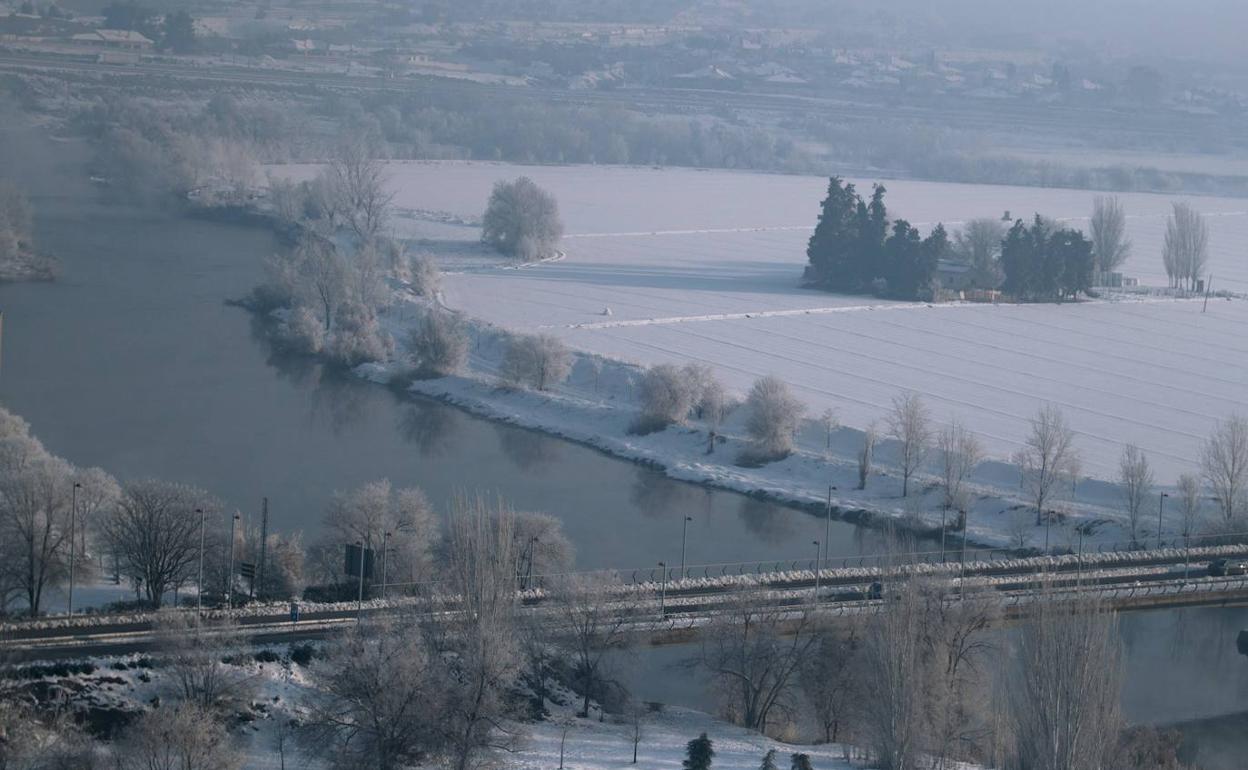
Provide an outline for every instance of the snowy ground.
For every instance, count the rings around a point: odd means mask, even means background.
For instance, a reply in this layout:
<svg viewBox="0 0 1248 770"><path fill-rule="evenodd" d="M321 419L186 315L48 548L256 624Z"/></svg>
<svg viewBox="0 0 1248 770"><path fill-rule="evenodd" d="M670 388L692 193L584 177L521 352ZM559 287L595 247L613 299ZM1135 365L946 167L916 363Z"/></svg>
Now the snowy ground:
<svg viewBox="0 0 1248 770"><path fill-rule="evenodd" d="M576 349L612 359L613 386L582 371L553 398L495 391L490 378L501 351L478 345L471 378L419 383L418 388L491 416L559 433L624 456L659 462L674 476L805 501L822 499L830 477L837 503L897 514L935 515L936 493L919 505L896 498L896 478L882 475L867 494L849 492L861 429L884 421L892 397L907 388L922 394L941 424L956 417L981 436L994 462L982 469L972 532L988 542L1008 542L1020 500L1017 471L1004 463L1022 443L1030 416L1046 401L1061 406L1076 431L1085 476L1112 480L1123 443L1135 442L1148 453L1163 486L1194 470L1201 443L1219 418L1248 408L1248 348L1242 341L1248 318L1248 301L1218 299L1209 303L1136 296L1076 304L1015 306L883 302L799 289L805 245L825 188L825 179L737 172L607 167L523 167L483 163L398 163L392 167L398 213L393 229L415 249L435 253L447 267L442 302L494 328L554 333ZM776 374L791 384L814 416L833 408L847 429L836 434L829 468L817 426L804 430L799 455L763 469L738 469L729 456L704 457L702 432L674 430L641 439L624 435L631 418L637 364L709 362L732 390L742 395L759 375ZM507 270L477 246L477 220L495 180L526 174L558 196L567 228L564 260ZM973 217L1045 213L1085 226L1093 192L897 181L888 183L890 212L918 223L957 223ZM1190 198L1209 217L1214 287L1248 291L1248 263L1238 253L1248 236L1248 205L1240 199ZM1170 198L1132 193L1122 196L1135 249L1124 271L1151 285L1165 284L1159 253ZM1069 506L1074 517L1108 522L1098 537L1123 540L1118 493L1107 483L1081 481ZM272 173L307 178L315 167L287 166ZM412 313L388 320L400 340ZM1068 530L1051 539L1064 544L1072 539Z"/></svg>

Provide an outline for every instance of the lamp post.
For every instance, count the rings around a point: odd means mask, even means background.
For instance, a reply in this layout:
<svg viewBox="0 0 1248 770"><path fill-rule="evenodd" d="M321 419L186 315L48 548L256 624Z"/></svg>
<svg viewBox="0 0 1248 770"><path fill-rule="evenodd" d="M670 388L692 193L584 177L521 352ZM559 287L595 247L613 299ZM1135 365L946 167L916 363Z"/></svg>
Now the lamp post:
<svg viewBox="0 0 1248 770"><path fill-rule="evenodd" d="M692 517L686 515L683 517L682 528L681 568L681 579L685 578L686 560L687 524L692 521Z"/></svg>
<svg viewBox="0 0 1248 770"><path fill-rule="evenodd" d="M240 521L241 515L237 510L231 519L230 547L229 568L227 576L227 607L233 608L233 588L235 545L235 535L236 527Z"/></svg>
<svg viewBox="0 0 1248 770"><path fill-rule="evenodd" d="M1159 551L1162 546L1162 527L1164 507L1164 501L1169 496L1168 493L1164 491L1160 493L1159 500L1158 528L1157 533L1157 547Z"/></svg>
<svg viewBox="0 0 1248 770"><path fill-rule="evenodd" d="M815 577L814 599L813 603L817 608L819 600L820 581L821 573L821 562L820 558L822 553L821 543L818 539L811 542L816 546Z"/></svg>
<svg viewBox="0 0 1248 770"><path fill-rule="evenodd" d="M357 600L357 624L361 622L362 616L362 605L365 565L365 553L363 541L357 540L356 545L359 550L359 574Z"/></svg>
<svg viewBox="0 0 1248 770"><path fill-rule="evenodd" d="M384 601L386 594L387 570L388 544L388 540L390 536L389 531L383 532L382 555L382 570L381 593L381 597Z"/></svg>
<svg viewBox="0 0 1248 770"><path fill-rule="evenodd" d="M71 506L70 546L69 567L69 581L67 607L68 616L73 617L73 600L76 541L76 529L77 495L82 483L76 482L72 486Z"/></svg>
<svg viewBox="0 0 1248 770"><path fill-rule="evenodd" d="M203 570L205 543L205 512L203 508L196 508L196 513L200 514L201 522L201 527L198 557L197 598L197 613L202 615L203 579Z"/></svg>
<svg viewBox="0 0 1248 770"><path fill-rule="evenodd" d="M665 598L667 574L667 566L665 562L660 561L658 564L662 570L661 585L660 608L660 620L665 619Z"/></svg>
<svg viewBox="0 0 1248 770"><path fill-rule="evenodd" d="M829 483L825 511L825 527L824 550L824 559L830 558L830 524L832 516L832 494L834 487Z"/></svg>

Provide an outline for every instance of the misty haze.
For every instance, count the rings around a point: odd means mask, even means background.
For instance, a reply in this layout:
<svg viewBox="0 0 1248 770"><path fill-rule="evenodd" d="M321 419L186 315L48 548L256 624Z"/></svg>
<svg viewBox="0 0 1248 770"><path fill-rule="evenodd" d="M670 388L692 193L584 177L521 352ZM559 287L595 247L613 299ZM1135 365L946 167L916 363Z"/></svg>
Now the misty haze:
<svg viewBox="0 0 1248 770"><path fill-rule="evenodd" d="M1240 770L1248 765L1248 82L1243 2L1148 0L412 0L403 4L297 0L0 0L0 767L24 770L485 770L858 770Z"/></svg>

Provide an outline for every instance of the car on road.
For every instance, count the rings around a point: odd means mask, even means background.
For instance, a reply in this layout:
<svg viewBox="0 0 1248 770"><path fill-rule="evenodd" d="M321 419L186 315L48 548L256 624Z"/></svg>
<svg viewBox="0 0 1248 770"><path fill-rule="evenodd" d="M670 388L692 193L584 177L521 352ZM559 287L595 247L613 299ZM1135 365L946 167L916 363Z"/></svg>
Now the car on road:
<svg viewBox="0 0 1248 770"><path fill-rule="evenodd" d="M1240 559L1231 559L1221 558L1211 562L1208 567L1208 572L1210 576L1217 577L1235 575L1248 575L1248 561Z"/></svg>

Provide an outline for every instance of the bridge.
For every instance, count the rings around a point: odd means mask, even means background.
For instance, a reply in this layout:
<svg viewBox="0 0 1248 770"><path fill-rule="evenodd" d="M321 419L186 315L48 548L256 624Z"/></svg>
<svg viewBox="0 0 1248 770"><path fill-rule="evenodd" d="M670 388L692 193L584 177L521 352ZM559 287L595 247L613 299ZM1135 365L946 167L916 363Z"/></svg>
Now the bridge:
<svg viewBox="0 0 1248 770"><path fill-rule="evenodd" d="M1210 575L1207 564L1217 558L1248 565L1248 544L1017 558L986 558L967 562L937 561L929 554L903 554L852 558L835 567L824 561L689 566L679 572L665 568L615 572L616 581L603 586L601 601L629 615L630 628L647 644L684 643L695 637L711 621L748 603L793 614L814 613L831 622L885 610L895 597L889 586L899 579L922 578L937 586L948 602L988 596L999 602L1007 618L1022 616L1037 602L1096 598L1121 611L1200 606L1248 605L1248 574ZM206 609L202 613L207 620L228 622L254 645L279 644L328 638L367 617L454 615L460 600L435 582L417 586L388 586L390 592L403 588L404 596L358 602L302 603L298 623L291 620L287 604L258 604L232 609ZM0 624L0 660L17 661L70 659L142 652L156 648L162 615L196 612L192 609L121 615L90 614ZM517 593L519 612L555 617L551 590L562 575L521 578Z"/></svg>

